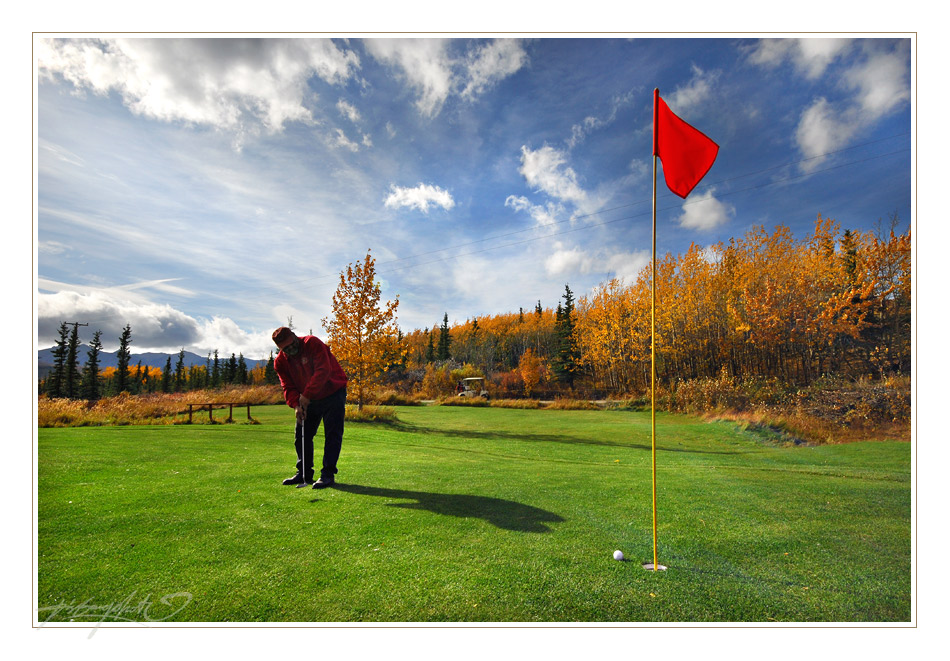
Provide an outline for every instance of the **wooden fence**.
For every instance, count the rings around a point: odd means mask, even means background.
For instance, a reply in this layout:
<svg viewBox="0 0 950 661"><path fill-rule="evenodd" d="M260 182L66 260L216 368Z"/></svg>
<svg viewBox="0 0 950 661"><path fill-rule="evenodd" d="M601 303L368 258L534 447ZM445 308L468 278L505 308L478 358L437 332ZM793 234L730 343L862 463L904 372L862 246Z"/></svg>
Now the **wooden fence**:
<svg viewBox="0 0 950 661"><path fill-rule="evenodd" d="M220 408L228 407L229 411L228 417L225 422L233 422L233 411L234 407L246 407L248 420L253 420L250 410L252 405L245 403L222 403L188 403L188 423L192 424L192 418L195 407L200 411L207 407L209 415L209 422L214 422L213 411L215 407Z"/></svg>

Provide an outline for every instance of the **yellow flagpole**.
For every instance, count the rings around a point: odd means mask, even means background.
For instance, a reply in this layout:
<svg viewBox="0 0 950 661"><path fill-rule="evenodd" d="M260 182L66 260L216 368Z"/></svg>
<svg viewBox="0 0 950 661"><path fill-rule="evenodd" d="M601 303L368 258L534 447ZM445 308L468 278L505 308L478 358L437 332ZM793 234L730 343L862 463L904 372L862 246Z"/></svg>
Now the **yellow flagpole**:
<svg viewBox="0 0 950 661"><path fill-rule="evenodd" d="M656 395L656 306L657 271L656 260L656 222L657 200L656 194L658 142L657 137L657 117L659 93L656 87L654 93L653 136L653 197L652 220L652 239L651 318L651 441L652 475L653 525L653 571L658 571L660 567L658 563L657 507L656 452L656 407L655 403Z"/></svg>
<svg viewBox="0 0 950 661"><path fill-rule="evenodd" d="M652 296L651 307L651 437L652 471L653 530L653 570L658 571L657 530L657 495L656 472L656 428L655 401L656 389L655 385L656 375L655 352L656 337L655 333L656 283L657 278L656 257L656 191L657 157L654 151L653 162L653 203L652 236L652 271L651 292Z"/></svg>

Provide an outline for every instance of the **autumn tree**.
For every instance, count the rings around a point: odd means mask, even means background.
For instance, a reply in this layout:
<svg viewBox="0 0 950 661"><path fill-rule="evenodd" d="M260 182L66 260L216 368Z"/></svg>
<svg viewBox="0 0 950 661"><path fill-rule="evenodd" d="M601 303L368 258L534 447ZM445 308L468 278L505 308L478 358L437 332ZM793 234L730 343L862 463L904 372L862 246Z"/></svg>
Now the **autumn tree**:
<svg viewBox="0 0 950 661"><path fill-rule="evenodd" d="M529 348L523 354L519 363L519 371L524 384L525 395L528 397L540 381L542 369L542 363L536 354Z"/></svg>
<svg viewBox="0 0 950 661"><path fill-rule="evenodd" d="M332 319L324 318L321 322L328 332L328 344L348 375L355 393L358 406L361 410L370 388L380 383L382 374L393 362L393 357L399 352L396 316L399 300L387 301L384 306L380 305L381 287L375 278L375 260L368 251L362 263L357 262L348 266L340 275L340 280L332 301L334 314Z"/></svg>

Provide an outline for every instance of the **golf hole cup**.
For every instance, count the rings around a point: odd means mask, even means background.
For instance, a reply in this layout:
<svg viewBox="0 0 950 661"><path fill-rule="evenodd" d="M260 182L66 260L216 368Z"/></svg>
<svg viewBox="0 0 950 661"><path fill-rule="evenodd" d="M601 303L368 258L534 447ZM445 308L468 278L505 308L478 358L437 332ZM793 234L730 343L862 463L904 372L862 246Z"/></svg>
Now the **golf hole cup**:
<svg viewBox="0 0 950 661"><path fill-rule="evenodd" d="M624 560L624 556L623 552L619 550L615 550L613 554L613 558L618 561L620 561Z"/></svg>

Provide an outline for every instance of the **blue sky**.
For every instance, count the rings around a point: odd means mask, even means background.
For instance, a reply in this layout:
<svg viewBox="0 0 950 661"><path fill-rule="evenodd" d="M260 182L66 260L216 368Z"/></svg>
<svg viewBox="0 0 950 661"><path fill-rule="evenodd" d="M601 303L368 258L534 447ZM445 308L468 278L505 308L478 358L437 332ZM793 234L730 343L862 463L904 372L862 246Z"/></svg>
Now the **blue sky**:
<svg viewBox="0 0 950 661"><path fill-rule="evenodd" d="M340 270L372 250L386 298L400 297L399 322L404 331L485 315L556 305L567 283L579 298L612 276L632 280L650 257L652 88L657 87L671 109L720 144L719 159L685 202L658 183L658 251L682 253L694 242L705 247L743 235L754 225L788 225L798 239L810 232L819 213L851 229L871 230L897 212L907 228L912 205L912 41L908 38L550 38L196 39L34 39L37 69L37 322L39 347L49 346L60 321L80 321L102 330L107 349L113 350L123 325L132 324L134 350L241 352L252 359L268 355L271 331L292 316L295 327L321 335Z"/></svg>

